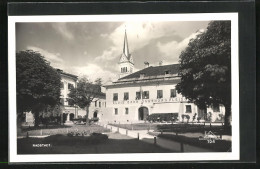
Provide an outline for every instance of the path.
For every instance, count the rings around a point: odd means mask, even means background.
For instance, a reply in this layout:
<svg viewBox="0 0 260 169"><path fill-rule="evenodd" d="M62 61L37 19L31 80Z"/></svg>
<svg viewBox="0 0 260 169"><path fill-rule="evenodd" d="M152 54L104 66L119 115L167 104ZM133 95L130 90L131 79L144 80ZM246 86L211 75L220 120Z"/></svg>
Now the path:
<svg viewBox="0 0 260 169"><path fill-rule="evenodd" d="M174 152L178 151L177 152L185 151L183 152L211 152L214 150L211 150L194 146L186 144L182 144L178 142L170 140L165 139L147 134L147 130L129 130L121 128L106 124L99 123L98 125L99 125L105 128L109 129L113 132L118 132L123 135L126 135L133 138L138 138L139 136L139 140L149 143L154 144L156 143L159 146L166 149L173 150Z"/></svg>

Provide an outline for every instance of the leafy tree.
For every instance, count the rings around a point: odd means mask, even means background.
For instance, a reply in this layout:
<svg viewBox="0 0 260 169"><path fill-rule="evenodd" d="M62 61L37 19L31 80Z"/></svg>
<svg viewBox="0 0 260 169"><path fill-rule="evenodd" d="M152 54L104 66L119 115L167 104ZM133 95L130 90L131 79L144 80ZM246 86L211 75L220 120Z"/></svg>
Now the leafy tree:
<svg viewBox="0 0 260 169"><path fill-rule="evenodd" d="M179 63L180 61L180 71L181 81L177 85L177 91L183 95L191 101L198 105L199 108L205 109L207 107L205 106L223 104L225 107L225 126L230 126L229 118L231 115L231 21L213 21L208 24L207 30L201 33L194 39L190 41L187 48L181 53Z"/></svg>
<svg viewBox="0 0 260 169"><path fill-rule="evenodd" d="M88 126L89 120L89 107L91 103L93 100L102 96L104 96L104 93L101 92L101 79L95 81L95 83L93 83L90 81L85 77L82 78L78 80L80 81L77 83L77 87L71 89L69 94L68 95L69 99L72 100L72 103L77 105L78 106L83 109L86 109L86 123Z"/></svg>
<svg viewBox="0 0 260 169"><path fill-rule="evenodd" d="M59 103L60 96L60 92L61 78L59 73L53 68L49 64L40 53L30 50L22 51L16 53L16 73L17 95L17 113L18 119L22 116L23 112L27 112L31 111L34 116L35 120L35 126L38 126L39 122L39 113L43 111L47 105L53 106Z"/></svg>

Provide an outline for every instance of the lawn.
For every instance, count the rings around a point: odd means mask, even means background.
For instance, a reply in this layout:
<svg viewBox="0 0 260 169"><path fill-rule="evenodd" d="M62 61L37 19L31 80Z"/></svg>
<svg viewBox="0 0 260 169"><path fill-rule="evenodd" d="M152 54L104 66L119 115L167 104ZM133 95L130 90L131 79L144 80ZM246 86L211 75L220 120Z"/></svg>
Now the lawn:
<svg viewBox="0 0 260 169"><path fill-rule="evenodd" d="M231 135L231 128L227 129L224 128L224 126L219 126L211 125L213 126L208 125L198 124L186 123L168 124L148 123L136 123L134 124L109 124L111 125L122 128L130 130L153 130L156 132L161 132L186 133L190 133L194 132L198 133L203 133L206 131L211 131L219 135Z"/></svg>
<svg viewBox="0 0 260 169"><path fill-rule="evenodd" d="M159 124L151 123L136 123L132 124L108 124L116 127L118 127L130 130L153 130L157 129L157 125Z"/></svg>
<svg viewBox="0 0 260 169"><path fill-rule="evenodd" d="M66 134L73 132L83 133L89 134L94 132L97 133L101 133L110 132L110 130L94 124L93 124L89 126L83 125L75 125L71 126L59 125L55 125L44 127L46 126L36 127L30 127L22 128L22 130L18 130L18 136L27 136L27 131L29 136L34 136L47 135Z"/></svg>
<svg viewBox="0 0 260 169"><path fill-rule="evenodd" d="M191 145L199 147L213 150L217 152L226 152L231 151L231 141L225 140L214 140L214 143L208 143L208 141L206 140L199 140L199 137L188 137L183 135L165 134L156 134L156 136L170 140L176 141L182 143ZM152 135L154 134L152 133L148 133Z"/></svg>
<svg viewBox="0 0 260 169"><path fill-rule="evenodd" d="M207 140L199 140L199 136L203 136L205 132L206 131L210 131L214 133L217 137L220 137L220 135L226 138L230 138L231 136L231 128L226 129L223 125L218 126L212 125L213 126L208 125L187 123L162 124L154 123L143 123L139 124L111 124L111 125L131 130L133 126L134 131L135 130L147 130L150 128L149 134L152 135L169 140L171 140L199 147L213 150L217 152L225 152L230 151L231 145L231 140L226 139L220 140L215 140L215 143L210 143L209 144Z"/></svg>
<svg viewBox="0 0 260 169"><path fill-rule="evenodd" d="M74 136L70 137L65 135L54 135L49 137L43 138L26 138L18 139L17 145L18 149L18 154L97 154L102 153L100 154L111 153L168 153L172 151L159 147L159 146L143 142L139 140L131 138L127 136L116 133L108 133L108 139L98 139L82 136ZM33 147L33 144L50 144L50 147Z"/></svg>

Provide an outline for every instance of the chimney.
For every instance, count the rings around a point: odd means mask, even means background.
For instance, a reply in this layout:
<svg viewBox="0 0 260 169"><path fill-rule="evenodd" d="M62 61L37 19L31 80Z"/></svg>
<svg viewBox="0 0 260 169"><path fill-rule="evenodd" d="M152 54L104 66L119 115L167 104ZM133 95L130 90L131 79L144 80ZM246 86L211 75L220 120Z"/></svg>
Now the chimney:
<svg viewBox="0 0 260 169"><path fill-rule="evenodd" d="M146 69L147 68L149 67L149 62L145 61L144 64Z"/></svg>
<svg viewBox="0 0 260 169"><path fill-rule="evenodd" d="M159 64L159 66L162 66L163 62L164 61L160 61Z"/></svg>

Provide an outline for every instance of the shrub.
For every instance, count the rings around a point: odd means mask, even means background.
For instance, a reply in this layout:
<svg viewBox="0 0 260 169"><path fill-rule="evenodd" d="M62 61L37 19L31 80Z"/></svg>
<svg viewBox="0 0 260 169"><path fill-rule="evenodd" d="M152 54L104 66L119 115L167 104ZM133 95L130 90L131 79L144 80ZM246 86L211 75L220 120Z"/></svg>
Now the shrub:
<svg viewBox="0 0 260 169"><path fill-rule="evenodd" d="M182 117L182 121L183 123L185 118L186 118L188 123L189 123L190 116L188 115L183 114L181 115Z"/></svg>
<svg viewBox="0 0 260 169"><path fill-rule="evenodd" d="M210 121L211 123L212 119L212 114L213 113L209 112L207 117L208 121Z"/></svg>
<svg viewBox="0 0 260 169"><path fill-rule="evenodd" d="M192 122L193 121L196 119L197 113L195 113L193 117L193 118Z"/></svg>
<svg viewBox="0 0 260 169"><path fill-rule="evenodd" d="M150 114L147 118L148 121L151 122L165 121L169 122L172 121L176 121L178 117L178 113L152 113L154 114Z"/></svg>
<svg viewBox="0 0 260 169"><path fill-rule="evenodd" d="M75 123L79 123L86 122L86 118L78 117L80 118L74 118L72 121Z"/></svg>
<svg viewBox="0 0 260 169"><path fill-rule="evenodd" d="M71 132L66 135L70 137L74 136L73 132Z"/></svg>
<svg viewBox="0 0 260 169"><path fill-rule="evenodd" d="M99 120L99 118L97 117L93 117L92 120L91 118L89 122L98 122Z"/></svg>
<svg viewBox="0 0 260 169"><path fill-rule="evenodd" d="M188 124L189 122L190 116L188 115L186 115L187 121Z"/></svg>

